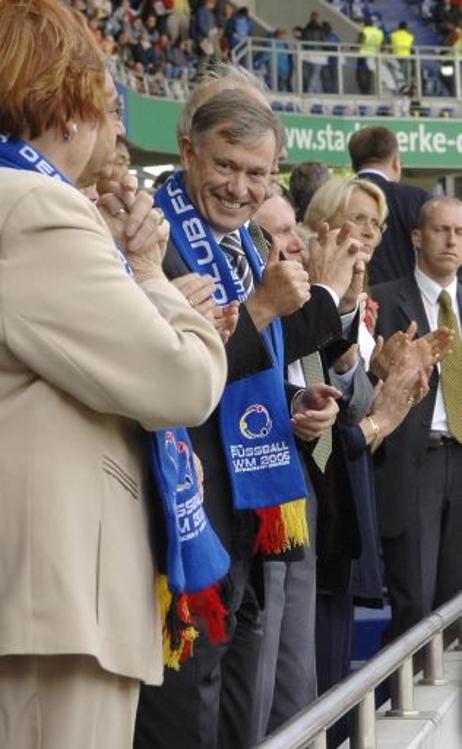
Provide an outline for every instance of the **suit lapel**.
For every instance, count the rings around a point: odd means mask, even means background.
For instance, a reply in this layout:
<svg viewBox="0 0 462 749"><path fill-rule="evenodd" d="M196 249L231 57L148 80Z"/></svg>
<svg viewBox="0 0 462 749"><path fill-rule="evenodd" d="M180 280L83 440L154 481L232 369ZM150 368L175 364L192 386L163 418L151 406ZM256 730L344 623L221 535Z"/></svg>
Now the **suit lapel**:
<svg viewBox="0 0 462 749"><path fill-rule="evenodd" d="M458 282L457 287L457 299L459 311L459 313L461 321L462 321L462 283Z"/></svg>
<svg viewBox="0 0 462 749"><path fill-rule="evenodd" d="M398 296L397 303L399 307L409 323L414 319L417 324L417 337L421 337L430 331L427 317L425 311L420 292L418 288L417 284L413 278L409 277L404 279L398 291ZM461 303L462 301L462 289L461 291Z"/></svg>
<svg viewBox="0 0 462 749"><path fill-rule="evenodd" d="M256 248L260 254L264 262L266 262L271 244L272 238L270 234L257 225L255 221L251 220L248 226L248 231L253 242Z"/></svg>
<svg viewBox="0 0 462 749"><path fill-rule="evenodd" d="M431 331L428 322L420 291L413 276L404 279L399 292L399 299L398 304L409 323L414 319L417 324L417 330L416 337L419 338ZM431 373L429 381L430 388L433 394L436 394L439 380L438 366L434 366ZM459 305L462 303L462 290Z"/></svg>

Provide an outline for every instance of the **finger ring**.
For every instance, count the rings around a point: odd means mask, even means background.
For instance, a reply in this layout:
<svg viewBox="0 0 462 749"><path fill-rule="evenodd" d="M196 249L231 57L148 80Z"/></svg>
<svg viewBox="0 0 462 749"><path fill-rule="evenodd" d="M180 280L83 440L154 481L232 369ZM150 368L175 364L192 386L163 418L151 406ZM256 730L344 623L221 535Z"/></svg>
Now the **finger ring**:
<svg viewBox="0 0 462 749"><path fill-rule="evenodd" d="M194 306L195 306L193 301L192 298L188 298L188 303L189 301L190 306L194 308Z"/></svg>
<svg viewBox="0 0 462 749"><path fill-rule="evenodd" d="M120 207L113 215L115 217L117 217L119 215L126 214L127 212L125 208Z"/></svg>
<svg viewBox="0 0 462 749"><path fill-rule="evenodd" d="M412 406L414 404L415 400L414 396L410 396L407 401L407 405Z"/></svg>

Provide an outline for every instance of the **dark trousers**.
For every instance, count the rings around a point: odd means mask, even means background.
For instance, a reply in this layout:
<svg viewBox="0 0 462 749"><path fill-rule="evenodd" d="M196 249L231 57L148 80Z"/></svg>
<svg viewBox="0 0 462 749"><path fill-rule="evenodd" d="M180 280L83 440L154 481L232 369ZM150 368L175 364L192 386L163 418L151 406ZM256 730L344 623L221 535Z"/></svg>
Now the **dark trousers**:
<svg viewBox="0 0 462 749"><path fill-rule="evenodd" d="M439 447L428 449L424 460L418 470L415 497L403 497L403 502L410 501L414 503L412 519L398 538L382 538L386 579L391 601L392 620L385 636L387 643L414 625L434 609L448 600L462 589L462 444L448 443Z"/></svg>
<svg viewBox="0 0 462 749"><path fill-rule="evenodd" d="M350 671L354 611L353 606L353 596L348 594L328 594L318 593L316 601L316 662L318 682L318 692L320 696L347 676ZM328 749L335 749L349 736L349 715L340 718L327 732L327 743Z"/></svg>
<svg viewBox="0 0 462 749"><path fill-rule="evenodd" d="M352 638L353 614L353 597L348 594L338 594L330 595L321 593L317 595L316 604L316 659L319 696L327 691L333 686L348 675L350 669Z"/></svg>
<svg viewBox="0 0 462 749"><path fill-rule="evenodd" d="M323 88L324 93L338 93L338 75L336 59L332 62L328 62L328 64L322 67L321 73L321 77Z"/></svg>
<svg viewBox="0 0 462 749"><path fill-rule="evenodd" d="M359 58L358 59L356 71L356 79L359 90L362 95L367 95L371 93L372 84L373 80L373 75L372 71L368 68L366 60L367 59Z"/></svg>
<svg viewBox="0 0 462 749"><path fill-rule="evenodd" d="M253 700L262 633L259 607L249 580L248 562L240 562L232 564L231 577L233 591L228 620L228 641L220 645L211 646L202 632L195 642L193 657L182 665L178 672L166 668L163 686L159 687L142 687L136 722L134 749L249 749L251 742Z"/></svg>

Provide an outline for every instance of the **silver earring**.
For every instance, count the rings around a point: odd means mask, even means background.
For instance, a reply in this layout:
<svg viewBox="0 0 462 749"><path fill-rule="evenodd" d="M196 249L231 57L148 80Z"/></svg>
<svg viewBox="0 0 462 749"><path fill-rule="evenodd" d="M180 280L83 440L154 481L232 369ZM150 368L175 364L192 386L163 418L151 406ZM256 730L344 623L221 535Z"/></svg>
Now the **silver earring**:
<svg viewBox="0 0 462 749"><path fill-rule="evenodd" d="M64 139L69 142L73 140L77 134L78 130L76 123L72 123L68 126L68 130L64 133Z"/></svg>

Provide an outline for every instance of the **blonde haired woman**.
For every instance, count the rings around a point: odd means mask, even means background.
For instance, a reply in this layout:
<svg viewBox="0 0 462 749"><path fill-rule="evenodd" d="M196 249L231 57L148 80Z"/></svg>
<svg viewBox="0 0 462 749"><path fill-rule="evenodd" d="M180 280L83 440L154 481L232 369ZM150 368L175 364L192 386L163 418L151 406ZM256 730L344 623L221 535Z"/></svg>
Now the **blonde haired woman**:
<svg viewBox="0 0 462 749"><path fill-rule="evenodd" d="M350 226L350 237L360 242L366 263L370 260L386 229L386 221L388 210L384 194L380 188L371 182L354 178L346 179L335 175L321 186L314 195L305 213L304 225L315 232L322 222L328 222L330 229L340 229L347 221ZM352 284L343 302L348 308L354 305L356 298L364 289L364 271L354 274ZM374 348L374 340L362 323L359 330L359 346L367 366Z"/></svg>
<svg viewBox="0 0 462 749"><path fill-rule="evenodd" d="M334 176L322 185L316 192L306 210L303 223L313 229L322 221L327 221L331 228L339 228L347 220L351 222L355 228L352 235L356 239L363 241L372 253L381 240L381 236L386 228L386 221L388 210L384 193L378 186L367 180Z"/></svg>
<svg viewBox="0 0 462 749"><path fill-rule="evenodd" d="M347 468L356 506L362 549L361 557L353 562L350 583L343 589L319 590L317 600L316 654L319 692L323 693L348 673L350 663L353 614L353 596L375 606L381 606L382 582L372 465L370 454L383 438L396 428L411 408L409 394L421 383L416 367L403 367L394 370L385 383L376 390L369 412L358 424L352 422L347 411L342 409L338 423L341 429ZM341 229L348 221L350 228L350 238L361 243L366 262L371 258L382 237L388 212L384 195L380 188L367 180L332 177L314 195L305 213L304 227L315 233L325 221L331 230ZM334 365L334 372L341 373L363 364L358 356L357 346L352 346ZM359 336L359 349L367 364L376 342L361 322ZM364 278L364 270L355 275L347 295L348 309L353 306L362 289ZM326 578L324 571L326 560L318 559L318 583ZM333 559L327 561L340 570L340 561ZM336 729L343 741L342 727Z"/></svg>

